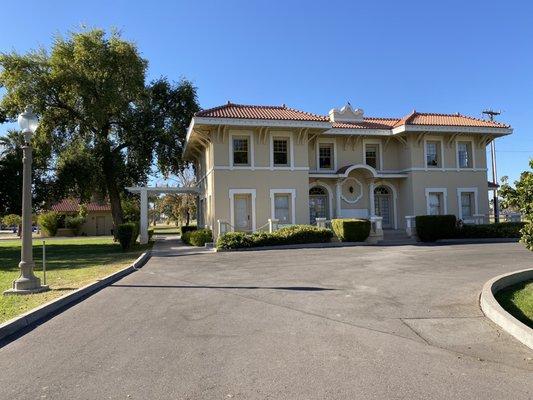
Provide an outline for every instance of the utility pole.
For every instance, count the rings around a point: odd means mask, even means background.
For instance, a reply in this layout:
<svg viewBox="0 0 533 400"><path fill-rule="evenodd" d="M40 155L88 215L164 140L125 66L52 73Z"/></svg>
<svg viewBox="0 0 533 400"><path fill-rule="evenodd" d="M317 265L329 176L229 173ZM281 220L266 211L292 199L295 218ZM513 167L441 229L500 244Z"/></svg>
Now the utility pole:
<svg viewBox="0 0 533 400"><path fill-rule="evenodd" d="M493 196L493 200L494 214L495 222L498 223L499 221L499 212L498 189L498 182L497 173L496 160L495 137L491 142L491 149L492 171L492 181L494 185ZM482 113L488 116L491 122L494 122L494 117L499 115L502 113L499 111L495 111L491 109L486 109Z"/></svg>

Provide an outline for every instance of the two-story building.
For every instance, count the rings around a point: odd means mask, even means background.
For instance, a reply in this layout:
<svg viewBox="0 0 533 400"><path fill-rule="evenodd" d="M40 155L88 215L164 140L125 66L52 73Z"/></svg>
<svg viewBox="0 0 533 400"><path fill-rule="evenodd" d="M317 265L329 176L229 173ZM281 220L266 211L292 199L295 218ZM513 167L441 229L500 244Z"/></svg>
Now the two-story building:
<svg viewBox="0 0 533 400"><path fill-rule="evenodd" d="M317 218L355 217L366 218L381 216L384 230L405 228L407 219L415 215L434 214L454 214L465 222L486 220L489 211L488 196L486 146L495 138L513 133L509 125L457 114L412 113L402 118L384 118L366 117L362 110L352 108L349 104L340 109L334 109L324 116L296 110L285 106L260 106L228 104L198 112L191 121L184 151L185 158L194 163L200 192L199 224L211 226L217 236L218 219L237 231L254 231L268 223L268 219L277 219L283 224L313 224Z"/></svg>

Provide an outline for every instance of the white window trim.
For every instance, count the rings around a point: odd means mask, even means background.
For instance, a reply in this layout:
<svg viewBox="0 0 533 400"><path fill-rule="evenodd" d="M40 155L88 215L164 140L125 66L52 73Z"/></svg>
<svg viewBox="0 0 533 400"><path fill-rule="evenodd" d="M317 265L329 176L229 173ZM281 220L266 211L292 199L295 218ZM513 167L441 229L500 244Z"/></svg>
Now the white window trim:
<svg viewBox="0 0 533 400"><path fill-rule="evenodd" d="M441 193L443 198L443 215L447 215L448 211L447 204L447 188L425 188L426 206L426 215L430 215L430 211L429 196L430 193Z"/></svg>
<svg viewBox="0 0 533 400"><path fill-rule="evenodd" d="M271 219L275 219L275 194L291 194L291 224L295 224L296 219L295 214L296 216L296 189L270 189L271 209Z"/></svg>
<svg viewBox="0 0 533 400"><path fill-rule="evenodd" d="M424 139L424 170L426 171L435 170L439 170L443 171L445 170L444 159L444 143L442 138L427 138L429 139ZM427 142L439 142L440 144L440 160L441 166L439 167L429 167L427 164Z"/></svg>
<svg viewBox="0 0 533 400"><path fill-rule="evenodd" d="M279 169L287 169L294 170L294 147L293 132L278 132L270 132L270 170ZM274 166L274 155L273 142L275 137L287 138L289 139L289 143L288 156L290 161L289 165L279 166Z"/></svg>
<svg viewBox="0 0 533 400"><path fill-rule="evenodd" d="M334 217L334 208L333 200L334 202L333 196L333 192L331 188L327 183L323 181L317 180L318 181L311 182L309 186L309 190L315 187L319 187L325 189L327 193L328 197L329 219L333 219Z"/></svg>
<svg viewBox="0 0 533 400"><path fill-rule="evenodd" d="M473 193L474 195L474 212L470 220L467 221L472 222L474 221L474 216L478 214L479 214L478 209L478 188L476 187L471 187L469 188L457 188L458 212L459 219L463 220L462 211L462 206L461 197L462 193Z"/></svg>
<svg viewBox="0 0 533 400"><path fill-rule="evenodd" d="M338 160L336 138L318 138L316 144L316 170L320 172L328 171L329 172L333 171L335 172L338 170L337 165L337 158ZM320 154L319 152L320 148L320 144L333 144L333 157L332 168L328 169L320 168Z"/></svg>
<svg viewBox="0 0 533 400"><path fill-rule="evenodd" d="M379 165L375 167L376 171L380 171L384 169L383 164L383 148L381 140L377 139L363 139L362 143L363 153L363 164L367 166L366 159L366 146L367 144L378 145L378 151Z"/></svg>
<svg viewBox="0 0 533 400"><path fill-rule="evenodd" d="M455 149L456 148L455 154L456 152L456 167L457 171L466 170L474 170L476 169L475 164L476 166L475 157L475 146L474 140L470 139L456 139L455 143L456 143ZM470 149L471 149L472 161L472 166L470 167L466 167L464 168L460 167L459 160L459 155L458 150L459 142L469 142L471 146Z"/></svg>
<svg viewBox="0 0 533 400"><path fill-rule="evenodd" d="M229 137L229 162L230 170L237 169L248 169L255 170L254 155L254 137L253 132L244 131L242 132L230 132ZM233 136L239 137L243 137L247 136L249 139L249 149L250 161L249 159L250 165L248 166L234 165L233 154Z"/></svg>
<svg viewBox="0 0 533 400"><path fill-rule="evenodd" d="M252 201L252 232L255 232L256 228L256 189L229 189L230 207L230 215L231 223L232 227L235 227L235 218L234 213L235 205L234 198L236 194L250 194Z"/></svg>

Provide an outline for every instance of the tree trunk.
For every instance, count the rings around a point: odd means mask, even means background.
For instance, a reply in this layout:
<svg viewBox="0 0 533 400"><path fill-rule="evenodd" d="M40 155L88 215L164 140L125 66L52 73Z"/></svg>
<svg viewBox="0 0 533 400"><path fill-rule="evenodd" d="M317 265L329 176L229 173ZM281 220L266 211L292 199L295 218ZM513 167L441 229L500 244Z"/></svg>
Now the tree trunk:
<svg viewBox="0 0 533 400"><path fill-rule="evenodd" d="M121 203L120 194L116 180L114 160L113 159L113 155L110 151L106 151L103 156L103 173L109 198L114 228L113 232L115 237L117 233L117 227L123 223L123 212Z"/></svg>

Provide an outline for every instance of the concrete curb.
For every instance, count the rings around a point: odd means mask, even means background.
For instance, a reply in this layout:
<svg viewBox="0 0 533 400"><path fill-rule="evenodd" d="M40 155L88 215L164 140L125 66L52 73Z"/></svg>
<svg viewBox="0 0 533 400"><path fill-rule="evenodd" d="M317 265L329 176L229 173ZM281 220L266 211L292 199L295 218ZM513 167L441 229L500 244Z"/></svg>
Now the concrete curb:
<svg viewBox="0 0 533 400"><path fill-rule="evenodd" d="M374 246L376 245L366 242L326 242L322 243L317 243L295 244L279 245L265 246L244 248L230 249L219 249L215 248L215 252L231 252L254 251L277 250L293 249L332 248L348 247L365 246Z"/></svg>
<svg viewBox="0 0 533 400"><path fill-rule="evenodd" d="M8 321L0 325L0 340L8 336L13 334L37 321L46 317L69 304L102 288L125 276L144 265L151 256L151 251L149 250L138 257L131 265L72 292L42 305Z"/></svg>
<svg viewBox="0 0 533 400"><path fill-rule="evenodd" d="M533 279L533 269L526 269L498 276L488 281L483 287L480 298L480 306L486 317L490 319L508 333L533 350L533 330L518 320L505 310L498 302L494 296L497 292L505 288L524 281Z"/></svg>

